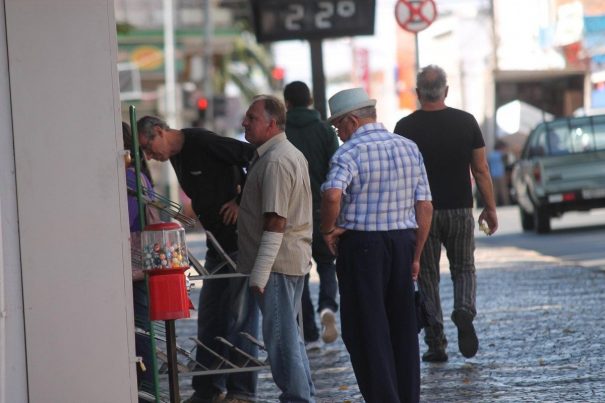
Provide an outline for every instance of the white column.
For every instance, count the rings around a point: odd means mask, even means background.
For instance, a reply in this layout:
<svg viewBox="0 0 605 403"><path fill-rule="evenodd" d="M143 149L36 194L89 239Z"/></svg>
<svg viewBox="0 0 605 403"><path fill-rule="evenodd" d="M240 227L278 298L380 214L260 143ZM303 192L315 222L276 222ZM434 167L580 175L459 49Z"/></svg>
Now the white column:
<svg viewBox="0 0 605 403"><path fill-rule="evenodd" d="M22 382L27 382L27 398L7 399L7 403L36 402L136 402L136 374L134 362L134 335L128 221L124 164L120 151L123 147L121 134L116 31L113 0L4 0L6 31L12 126L7 129L12 131L18 216L8 216L15 210L2 199L2 236L6 234L5 220L13 219L17 222L22 286L27 379L17 378L17 385L6 382L7 393L19 395ZM0 119L2 138L6 136L6 119ZM14 252L3 243L4 260ZM7 351L18 345L20 341L8 339ZM4 177L6 160L2 157L0 175ZM4 117L5 102L1 102L0 117ZM9 238L14 233L9 223ZM1 70L7 63L0 61Z"/></svg>

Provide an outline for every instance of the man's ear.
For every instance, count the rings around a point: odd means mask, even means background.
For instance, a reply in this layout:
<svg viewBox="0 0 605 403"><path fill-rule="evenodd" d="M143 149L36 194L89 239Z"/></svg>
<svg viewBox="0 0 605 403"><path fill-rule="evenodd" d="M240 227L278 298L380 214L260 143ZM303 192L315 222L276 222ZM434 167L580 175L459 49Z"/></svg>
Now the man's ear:
<svg viewBox="0 0 605 403"><path fill-rule="evenodd" d="M277 127L277 120L275 118L271 118L270 120L270 124L269 127L272 128Z"/></svg>
<svg viewBox="0 0 605 403"><path fill-rule="evenodd" d="M159 126L154 126L153 131L154 129L154 134L158 136L163 137L163 134L164 130Z"/></svg>
<svg viewBox="0 0 605 403"><path fill-rule="evenodd" d="M446 98L448 94L449 88L449 86L446 86L444 96L444 98Z"/></svg>

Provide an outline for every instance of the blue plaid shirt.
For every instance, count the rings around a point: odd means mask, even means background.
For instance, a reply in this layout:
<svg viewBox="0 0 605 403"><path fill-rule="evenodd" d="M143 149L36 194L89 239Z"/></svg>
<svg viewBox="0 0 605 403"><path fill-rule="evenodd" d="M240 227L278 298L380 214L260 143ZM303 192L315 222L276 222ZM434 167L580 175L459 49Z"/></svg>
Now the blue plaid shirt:
<svg viewBox="0 0 605 403"><path fill-rule="evenodd" d="M328 189L335 188L343 191L343 197L337 225L347 229L363 231L384 231L417 228L415 213L415 202L419 200L432 200L428 181L422 156L415 143L403 137L388 132L381 123L370 123L362 126L355 131L349 140L338 149L330 161L330 170L326 179L321 188L322 192Z"/></svg>

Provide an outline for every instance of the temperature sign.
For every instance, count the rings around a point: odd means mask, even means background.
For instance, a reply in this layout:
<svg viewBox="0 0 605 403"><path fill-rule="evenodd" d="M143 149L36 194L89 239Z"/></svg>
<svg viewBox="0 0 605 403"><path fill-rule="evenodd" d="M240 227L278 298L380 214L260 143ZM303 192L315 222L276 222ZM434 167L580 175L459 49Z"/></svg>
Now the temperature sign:
<svg viewBox="0 0 605 403"><path fill-rule="evenodd" d="M415 33L425 29L436 19L437 15L436 5L433 0L398 0L395 7L395 16L398 23L404 30Z"/></svg>
<svg viewBox="0 0 605 403"><path fill-rule="evenodd" d="M333 37L364 35L371 35L374 31L374 18L375 0L253 0L252 4L254 16L256 35L258 42L275 41L293 39L319 39Z"/></svg>

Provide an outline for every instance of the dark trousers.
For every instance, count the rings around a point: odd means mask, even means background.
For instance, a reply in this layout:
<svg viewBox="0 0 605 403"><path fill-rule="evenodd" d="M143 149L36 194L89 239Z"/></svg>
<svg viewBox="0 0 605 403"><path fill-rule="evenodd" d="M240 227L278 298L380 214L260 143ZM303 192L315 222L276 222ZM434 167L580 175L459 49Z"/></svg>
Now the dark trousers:
<svg viewBox="0 0 605 403"><path fill-rule="evenodd" d="M411 264L415 247L415 230L398 230L377 232L346 231L341 237L338 248L337 271L340 292L342 337L349 353L360 391L368 403L388 403L418 402L420 391L420 373L419 350L414 301L414 288L411 276Z"/></svg>
<svg viewBox="0 0 605 403"><path fill-rule="evenodd" d="M218 336L222 337L254 357L258 356L258 347L245 338L239 335L240 330L258 338L259 309L248 287L248 279L245 277L233 278L205 280L201 289L198 308L198 339L208 347L226 357L237 365L243 364L243 357L236 353L231 354L228 348L214 339ZM192 384L196 397L209 400L215 395L226 391L229 397L247 400L253 400L256 394L257 380L257 371L249 371L240 373L196 376L192 377ZM206 367L214 369L217 359L205 349L197 348L196 353L196 360ZM206 257L206 266L210 268L215 267L219 260L211 256Z"/></svg>
<svg viewBox="0 0 605 403"><path fill-rule="evenodd" d="M310 275L306 275L301 301L302 303L303 329L305 341L316 341L319 337L319 330L315 318L315 312L319 312L327 308L335 312L338 312L338 304L336 301L338 290L336 275L335 257L331 254L319 230L319 220L315 220L312 243L312 254L319 277L319 294L317 306L317 310L315 311L308 284Z"/></svg>
<svg viewBox="0 0 605 403"><path fill-rule="evenodd" d="M144 372L137 363L137 375L139 390L143 390L151 393L154 392L152 357L153 354L150 336L141 334L135 334L135 345L136 355L141 358L146 369ZM149 308L147 290L145 281L138 281L133 283L133 298L134 304L135 326L148 332L150 331L149 312Z"/></svg>

